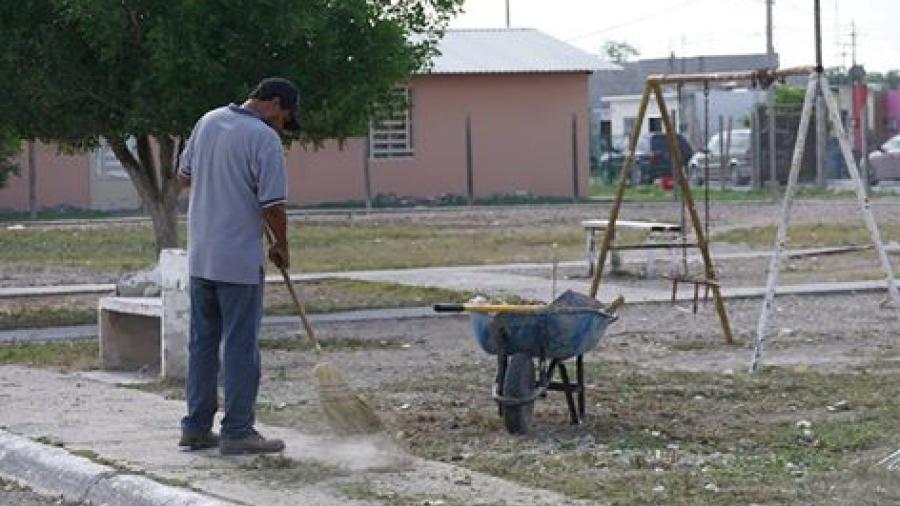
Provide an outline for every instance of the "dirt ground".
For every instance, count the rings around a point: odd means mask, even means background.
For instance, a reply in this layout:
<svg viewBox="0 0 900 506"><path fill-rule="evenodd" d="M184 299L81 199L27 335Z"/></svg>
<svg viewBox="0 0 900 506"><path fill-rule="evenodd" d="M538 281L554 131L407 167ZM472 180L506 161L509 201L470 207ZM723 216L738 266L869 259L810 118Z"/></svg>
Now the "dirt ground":
<svg viewBox="0 0 900 506"><path fill-rule="evenodd" d="M468 317L461 316L397 321L329 324L320 330L322 340L335 342L328 359L346 371L349 381L379 397L382 385L415 380L448 371L471 375L472 385L463 392L444 392L438 394L465 398L488 397L496 359L481 350L472 336ZM747 369L754 346L761 301L755 300L729 301L727 305L736 343L727 346L722 339L720 323L711 302L694 314L687 305L653 304L625 305L598 348L585 356L586 361L600 363L623 363L634 369L684 371L723 374L741 373ZM849 372L877 362L881 368L896 360L895 353L900 354L900 344L895 336L899 313L879 306L884 297L876 294L845 294L841 295L778 297L772 323L773 335L765 346L763 365L817 368L824 372ZM262 394L266 402L304 405L315 400L315 392L310 371L316 357L284 331L273 331L265 335L267 388ZM402 407L404 394L397 391L398 400L396 408Z"/></svg>
<svg viewBox="0 0 900 506"><path fill-rule="evenodd" d="M489 393L495 370L495 358L481 351L471 336L467 317L330 325L321 328L322 340L336 342L327 359L343 370L352 384L370 397L398 440L416 454L556 490L576 498L627 504L818 504L827 496L835 500L829 504L891 504L884 498L900 499L900 488L889 477L859 466L894 451L900 436L891 420L882 418L870 430L881 433L847 443L845 431L863 430L853 424L899 411L895 391L882 391L900 385L900 345L896 338L897 313L879 308L879 294L777 298L772 337L764 350L762 372L752 378L747 374L761 302L752 300L728 303L737 343L725 345L711 304L694 315L688 308L666 304L625 306L600 347L586 355L588 422L580 426L569 426L563 395L555 392L537 403L532 433L521 438L507 435ZM310 432L328 432L319 414L311 369L316 357L279 334L266 344L260 419ZM804 419L825 430L830 441L817 448L798 443L796 424ZM878 492L866 491L873 502L858 502L853 483L868 487L883 480L894 483ZM749 454L775 463L755 467L741 461ZM847 487L827 491L822 483L843 482ZM565 478L553 479L552 473L565 473Z"/></svg>
<svg viewBox="0 0 900 506"><path fill-rule="evenodd" d="M900 479L873 464L900 447L900 397L900 343L897 339L898 310L882 308L883 293L777 297L770 340L765 345L761 371L748 375L761 305L758 299L729 301L727 305L736 343L725 345L712 303L702 306L695 316L687 305L651 304L624 306L599 347L585 355L588 417L584 425L570 426L563 395L555 391L537 402L531 432L525 436L508 436L490 395L497 360L477 347L467 316L323 325L318 331L327 348L327 359L342 370L351 384L370 398L396 440L418 456L448 462L601 504L632 505L900 505ZM317 356L282 330L269 330L264 340L264 373L258 417L265 422L316 434L329 431L321 417L311 371ZM485 222L512 226L526 222L573 223L586 217L606 216L608 206L578 206L358 216L357 220L428 220L432 222ZM788 259L781 283L881 278L874 252L851 254ZM778 205L738 204L713 207L714 229L772 224ZM718 263L722 283L734 286L764 285L766 260L732 260ZM796 206L793 223L859 219L854 203L820 202ZM670 205L629 205L628 219L672 219ZM635 272L617 276L616 282L666 288L664 280L644 280ZM898 215L900 203L878 203L877 216ZM71 273L40 272L42 282L74 279ZM155 385L163 396L180 397L180 387ZM0 268L1 277L16 277Z"/></svg>

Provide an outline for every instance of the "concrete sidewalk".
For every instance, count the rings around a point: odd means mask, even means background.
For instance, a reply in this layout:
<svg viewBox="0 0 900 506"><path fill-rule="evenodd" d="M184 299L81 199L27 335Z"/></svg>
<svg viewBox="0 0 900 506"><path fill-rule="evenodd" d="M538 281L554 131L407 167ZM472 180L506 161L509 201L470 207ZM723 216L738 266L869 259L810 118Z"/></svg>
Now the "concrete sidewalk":
<svg viewBox="0 0 900 506"><path fill-rule="evenodd" d="M15 366L0 367L0 397L4 409L0 413L0 475L28 484L37 491L62 495L69 501L89 500L97 504L129 506L249 505L270 506L306 505L343 506L383 504L385 497L402 500L404 504L437 504L441 501L456 504L577 505L593 503L571 500L557 493L527 487L455 466L412 457L385 440L341 440L304 434L293 430L258 425L261 433L286 440L285 458L272 461L249 456L221 457L216 450L188 452L177 449L178 423L184 411L183 401L167 401L160 396L115 384L128 378L104 373L65 374Z"/></svg>

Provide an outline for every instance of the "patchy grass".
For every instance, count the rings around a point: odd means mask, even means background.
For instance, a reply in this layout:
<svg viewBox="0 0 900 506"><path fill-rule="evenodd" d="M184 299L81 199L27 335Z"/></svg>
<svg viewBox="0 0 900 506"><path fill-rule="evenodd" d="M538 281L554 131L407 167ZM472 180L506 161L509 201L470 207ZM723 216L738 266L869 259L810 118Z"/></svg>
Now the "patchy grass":
<svg viewBox="0 0 900 506"><path fill-rule="evenodd" d="M294 270L316 272L416 267L444 265L486 264L504 262L551 261L556 254L564 258L577 257L583 253L583 234L579 228L571 226L534 226L503 228L498 226L448 225L439 227L427 225L383 225L348 221L339 223L327 222L290 223L289 234ZM0 230L0 263L13 266L80 268L98 272L122 272L151 267L157 259L151 227L142 224L76 229L50 229ZM180 227L180 236L183 244L184 227Z"/></svg>
<svg viewBox="0 0 900 506"><path fill-rule="evenodd" d="M767 189L758 190L726 188L722 189L718 181L711 181L709 188L709 200L717 202L774 201L780 201L783 197L783 188L774 193ZM630 187L626 189L625 198L632 201L647 202L664 202L673 200L672 192L663 190L657 185L642 185L637 187ZM837 191L805 185L798 188L795 198L799 200L840 200L855 199L855 191ZM591 188L591 196L613 198L617 190L617 184L602 184L592 183ZM694 200L700 203L705 197L705 187L692 185L691 189ZM890 194L880 195L876 192L871 198L890 198Z"/></svg>
<svg viewBox="0 0 900 506"><path fill-rule="evenodd" d="M463 302L473 297L473 292L414 286L392 283L336 279L330 279L322 281L295 283L299 291L298 295L310 313L324 313L356 309L374 309L428 306L438 302ZM294 306L285 287L280 285L274 286L269 285L266 289L266 314L295 314Z"/></svg>
<svg viewBox="0 0 900 506"><path fill-rule="evenodd" d="M379 505L390 506L430 505L453 506L468 506L472 503L444 495L422 495L412 496L390 491L379 490L377 485L371 481L366 480L339 485L336 489L349 499L371 502L376 500ZM478 506L509 506L507 502L496 503L478 502ZM461 485L465 483L456 483Z"/></svg>
<svg viewBox="0 0 900 506"><path fill-rule="evenodd" d="M319 342L323 351L360 351L382 349L399 349L408 347L409 343L399 340L377 340L352 337L330 337ZM314 351L314 347L304 336L302 340L291 337L285 337L277 339L266 339L260 341L260 348L266 350L297 351Z"/></svg>
<svg viewBox="0 0 900 506"><path fill-rule="evenodd" d="M860 223L824 224L820 223L791 225L788 230L788 248L867 245L871 243L868 231L861 222ZM712 241L745 244L756 247L763 246L771 247L775 239L776 227L772 226L738 229L712 235ZM892 220L879 223L879 231L884 242L900 240L900 222Z"/></svg>
<svg viewBox="0 0 900 506"><path fill-rule="evenodd" d="M471 366L457 367L433 377L400 381L380 387L382 401L389 407L391 397L415 394L419 400L413 409L396 413L391 423L401 431L410 450L423 457L446 461L529 485L557 490L571 497L598 500L619 505L809 504L842 492L824 486L859 481L862 463L900 444L900 402L894 394L900 386L900 374L857 372L846 374L827 374L804 370L769 368L754 376L704 373L639 371L629 365L588 365L586 376L595 382L588 387L589 420L581 427L569 426L563 396L555 392L537 404L533 435L517 438L506 435L486 388L494 372ZM850 411L829 412L825 406L848 399ZM812 422L812 434L806 437L795 424L802 419ZM886 492L897 496L899 484ZM860 504L851 500L829 504Z"/></svg>
<svg viewBox="0 0 900 506"><path fill-rule="evenodd" d="M724 202L761 201L773 201L773 194L766 190L744 190L724 189L711 185L709 189L709 201ZM626 189L625 198L630 201L643 202L673 202L673 195L671 191L665 191L656 185L642 185L637 187L630 187ZM614 199L617 189L617 185L592 184L590 196ZM704 197L704 188L699 186L691 186L691 192L695 201L700 202Z"/></svg>
<svg viewBox="0 0 900 506"><path fill-rule="evenodd" d="M97 310L93 308L46 307L21 307L7 311L0 311L0 331L20 329L63 326L96 323L97 319Z"/></svg>
<svg viewBox="0 0 900 506"><path fill-rule="evenodd" d="M305 461L300 462L282 455L260 455L239 466L245 473L250 478L269 483L277 483L289 485L308 485L335 478L350 475L345 471L336 467Z"/></svg>
<svg viewBox="0 0 900 506"><path fill-rule="evenodd" d="M0 230L0 262L9 266L50 267L58 268L63 267L84 269L99 272L122 272L153 267L156 260L156 250L152 230L149 226L138 225L134 226L113 226L81 228L47 229ZM180 237L184 238L184 227L180 227Z"/></svg>
<svg viewBox="0 0 900 506"><path fill-rule="evenodd" d="M43 209L38 211L35 220L67 220L105 218L134 215L134 212L115 212L85 209ZM31 213L27 211L2 211L0 214L0 222L25 222L32 221Z"/></svg>
<svg viewBox="0 0 900 506"><path fill-rule="evenodd" d="M69 370L87 370L99 368L99 346L96 340L90 341L73 341L58 343L17 343L0 345L0 364L20 364L35 367L54 367Z"/></svg>
<svg viewBox="0 0 900 506"><path fill-rule="evenodd" d="M324 313L347 310L396 308L429 306L439 302L464 302L474 296L472 292L413 286L391 283L331 279L312 282L294 283L308 313ZM0 300L0 330L8 330L72 325L93 324L97 322L97 296L71 296ZM266 287L265 312L269 315L293 315L296 311L284 286L270 286ZM514 299L507 302L517 303L518 299Z"/></svg>

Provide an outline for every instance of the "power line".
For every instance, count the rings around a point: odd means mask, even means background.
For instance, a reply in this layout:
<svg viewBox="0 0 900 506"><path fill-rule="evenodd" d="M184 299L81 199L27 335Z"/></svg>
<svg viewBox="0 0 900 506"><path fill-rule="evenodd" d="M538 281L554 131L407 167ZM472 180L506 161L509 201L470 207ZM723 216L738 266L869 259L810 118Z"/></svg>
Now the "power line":
<svg viewBox="0 0 900 506"><path fill-rule="evenodd" d="M700 1L701 0L685 0L683 1L663 9L658 10L650 14L646 14L621 23L613 25L566 39L567 42L570 42L597 35L642 22L660 16L669 12L693 3Z"/></svg>

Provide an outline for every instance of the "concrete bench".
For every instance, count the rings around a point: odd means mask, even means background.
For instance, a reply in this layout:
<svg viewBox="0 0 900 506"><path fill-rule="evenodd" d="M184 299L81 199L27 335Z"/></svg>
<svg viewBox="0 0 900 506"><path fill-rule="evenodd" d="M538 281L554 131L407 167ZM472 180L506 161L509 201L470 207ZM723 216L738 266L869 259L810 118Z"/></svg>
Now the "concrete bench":
<svg viewBox="0 0 900 506"><path fill-rule="evenodd" d="M647 262L646 273L649 278L653 275L654 251L658 249L670 249L684 246L689 247L695 246L695 243L679 242L678 239L683 231L679 224L651 221L617 220L614 226L618 229L628 229L642 231L646 233L644 244L615 245L611 243L610 252L613 256L617 256L619 251L626 250L645 250L647 254ZM588 276L594 276L594 267L599 250L597 243L597 232L607 230L609 223L608 219L591 219L580 222L586 233L586 258L588 269Z"/></svg>
<svg viewBox="0 0 900 506"><path fill-rule="evenodd" d="M98 318L101 368L107 370L146 370L159 373L161 377L169 379L183 379L186 374L187 347L190 324L190 304L188 290L188 276L186 251L179 249L164 249L160 254L158 267L161 281L161 297L101 297L98 304Z"/></svg>

